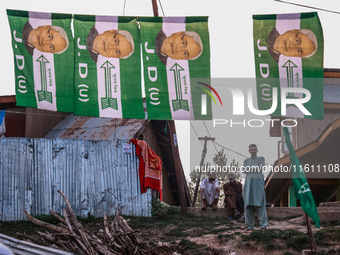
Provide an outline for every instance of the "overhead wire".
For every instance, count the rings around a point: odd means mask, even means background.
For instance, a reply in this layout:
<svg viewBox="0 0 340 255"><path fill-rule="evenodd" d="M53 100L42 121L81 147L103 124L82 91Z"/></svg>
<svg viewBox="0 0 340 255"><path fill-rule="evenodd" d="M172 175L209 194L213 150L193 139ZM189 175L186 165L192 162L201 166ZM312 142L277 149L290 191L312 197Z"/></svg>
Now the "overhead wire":
<svg viewBox="0 0 340 255"><path fill-rule="evenodd" d="M125 15L126 1L128 0L124 0L123 12L123 16L125 16Z"/></svg>
<svg viewBox="0 0 340 255"><path fill-rule="evenodd" d="M213 141L213 144L215 148L217 153L218 153L218 148L217 150L216 145L220 146L220 147L225 149L236 154L245 158L249 158L247 156L243 155L243 154L228 148L216 142L216 141L217 140ZM190 124L192 128L196 134L197 137L199 137L196 131L191 122L190 123ZM206 128L209 135L211 138L211 135L204 121L203 121L205 128ZM203 143L201 140L201 144L203 145Z"/></svg>
<svg viewBox="0 0 340 255"><path fill-rule="evenodd" d="M279 0L273 0L279 2L293 5L302 7L309 8L322 11L338 14L340 14L340 12L329 10L321 8L311 6L295 3Z"/></svg>
<svg viewBox="0 0 340 255"><path fill-rule="evenodd" d="M221 147L222 148L223 148L234 153L239 155L245 158L249 158L248 157L240 153L230 149L220 144L215 141L214 142L214 143Z"/></svg>
<svg viewBox="0 0 340 255"><path fill-rule="evenodd" d="M193 129L197 137L198 139L199 137L199 136L197 132L193 126L190 120L191 129L192 128ZM203 142L200 140L199 140L201 143L203 146Z"/></svg>
<svg viewBox="0 0 340 255"><path fill-rule="evenodd" d="M202 120L203 123L208 133L209 137L211 137L211 135L206 125L204 120ZM215 144L213 142L213 145L215 149L217 154L218 154L219 151L218 150Z"/></svg>
<svg viewBox="0 0 340 255"><path fill-rule="evenodd" d="M165 17L165 15L162 5L161 0L158 0L160 6L164 17Z"/></svg>

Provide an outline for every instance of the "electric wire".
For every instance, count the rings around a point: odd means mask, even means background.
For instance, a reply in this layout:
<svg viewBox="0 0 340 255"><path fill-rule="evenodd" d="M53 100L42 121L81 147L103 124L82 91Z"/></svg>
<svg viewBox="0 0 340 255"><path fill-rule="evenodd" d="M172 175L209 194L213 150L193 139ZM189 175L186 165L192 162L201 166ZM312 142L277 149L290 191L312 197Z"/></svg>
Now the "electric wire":
<svg viewBox="0 0 340 255"><path fill-rule="evenodd" d="M128 0L124 0L123 12L123 16L125 16L125 15L126 1Z"/></svg>
<svg viewBox="0 0 340 255"><path fill-rule="evenodd" d="M245 158L249 158L248 157L240 153L230 149L220 144L215 141L213 141L216 145L220 146L220 147L232 152L241 156Z"/></svg>
<svg viewBox="0 0 340 255"><path fill-rule="evenodd" d="M191 127L194 131L197 137L198 139L199 137L197 131L196 131L191 122L190 123ZM201 143L203 146L203 142L200 140L199 140Z"/></svg>
<svg viewBox="0 0 340 255"><path fill-rule="evenodd" d="M159 1L159 4L161 8L163 15L165 18L165 14L162 6L161 0L157 0Z"/></svg>
<svg viewBox="0 0 340 255"><path fill-rule="evenodd" d="M209 137L211 137L211 135L206 125L204 120L202 120L203 123L208 133ZM219 151L218 150L215 144L213 142L213 145L215 149L217 154L218 154Z"/></svg>
<svg viewBox="0 0 340 255"><path fill-rule="evenodd" d="M230 149L216 142L216 141L217 140L213 141L214 146L217 152L218 152L218 148L217 150L216 145L220 146L220 147L225 149L236 154L245 158L249 158L248 157L236 151ZM198 138L199 136L197 132L193 126L191 122L190 123L190 124L195 133ZM208 128L207 131L209 135L210 136L211 136L209 130L208 132ZM204 144L202 143L204 142L200 141L202 145ZM204 125L206 126L204 122L203 120Z"/></svg>
<svg viewBox="0 0 340 255"><path fill-rule="evenodd" d="M340 12L338 12L334 11L321 8L311 6L295 3L279 0L273 0L279 2L293 5L302 7L309 8L322 11L338 14L340 14Z"/></svg>

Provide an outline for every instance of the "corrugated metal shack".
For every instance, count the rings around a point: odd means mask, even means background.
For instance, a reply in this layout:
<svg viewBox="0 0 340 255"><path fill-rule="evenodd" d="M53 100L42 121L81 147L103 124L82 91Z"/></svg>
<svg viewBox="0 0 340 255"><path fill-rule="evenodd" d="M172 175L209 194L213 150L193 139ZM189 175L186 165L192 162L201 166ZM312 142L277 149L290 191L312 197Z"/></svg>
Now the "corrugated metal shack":
<svg viewBox="0 0 340 255"><path fill-rule="evenodd" d="M190 204L189 192L183 174L178 175L178 169L183 172L179 156L174 154L173 146L175 135L168 126L168 121L157 121L101 118L85 117L69 115L52 129L43 139L21 138L5 138L1 140L0 159L0 220L18 220L25 219L21 208L27 208L33 215L48 214L50 209L58 211L62 208L63 202L56 190L61 189L69 199L77 214L86 217L88 213L97 217L103 216L104 212L113 213L120 208L123 215L150 216L151 212L151 198L157 196L157 192L149 191L141 196L137 173L138 161L135 154L131 155L124 154L122 148L122 142L133 138L145 140L152 149L163 159L163 201L169 204L176 205L183 204L180 200L180 188L184 189L185 196L184 203ZM179 178L183 178L184 185L178 185Z"/></svg>
<svg viewBox="0 0 340 255"><path fill-rule="evenodd" d="M153 121L142 119L123 119L101 118L78 116L70 115L53 128L45 137L51 139L55 138L76 139L80 139L96 141L104 141L106 140L113 141L117 139L125 140L134 139L141 139L147 142L150 148L160 156L163 162L163 201L171 205L180 205L177 184L173 163L174 159L172 153L166 149L171 149L171 143L170 139L162 140L164 137L169 136L169 129L166 121Z"/></svg>
<svg viewBox="0 0 340 255"><path fill-rule="evenodd" d="M135 154L127 154L123 152L122 140L96 142L92 141L65 139L13 138L0 138L0 220L9 221L24 220L25 216L22 210L24 208L34 215L49 214L50 209L60 213L65 205L63 200L57 191L61 190L68 198L77 215L86 217L90 214L96 217L102 217L104 213L113 214L120 209L123 215L151 216L151 189L141 195L137 170L139 162Z"/></svg>

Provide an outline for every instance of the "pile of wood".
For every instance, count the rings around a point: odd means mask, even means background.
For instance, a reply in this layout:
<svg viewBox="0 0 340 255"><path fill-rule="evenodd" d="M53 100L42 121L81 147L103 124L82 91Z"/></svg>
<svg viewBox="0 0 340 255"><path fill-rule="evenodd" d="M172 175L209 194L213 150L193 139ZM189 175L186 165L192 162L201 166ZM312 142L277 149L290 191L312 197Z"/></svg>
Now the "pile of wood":
<svg viewBox="0 0 340 255"><path fill-rule="evenodd" d="M108 255L121 254L158 254L159 249L158 245L147 242L141 238L137 231L134 231L122 217L117 214L113 220L109 222L106 213L104 217L104 230L99 231L99 235L96 235L87 229L78 221L74 212L69 202L65 196L61 191L57 191L62 195L68 207L63 209L63 218L53 211L49 212L60 222L57 226L37 219L32 216L25 210L26 216L28 220L37 225L45 228L45 232L38 232L39 235L42 236L45 242L54 245L66 251L73 252L76 254L87 254L91 255L100 254ZM42 244L40 240L35 239L26 235L25 237L38 244Z"/></svg>

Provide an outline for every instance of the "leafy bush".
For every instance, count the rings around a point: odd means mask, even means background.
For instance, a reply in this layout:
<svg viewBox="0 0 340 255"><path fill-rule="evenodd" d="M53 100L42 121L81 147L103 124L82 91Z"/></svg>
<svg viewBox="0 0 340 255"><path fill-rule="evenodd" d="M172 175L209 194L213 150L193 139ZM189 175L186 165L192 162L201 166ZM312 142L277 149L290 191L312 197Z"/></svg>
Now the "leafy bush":
<svg viewBox="0 0 340 255"><path fill-rule="evenodd" d="M178 213L176 209L176 208L173 207L159 200L155 200L157 199L153 200L152 201L152 208L151 213L152 217L163 218L167 216L165 215L172 214L176 214Z"/></svg>

